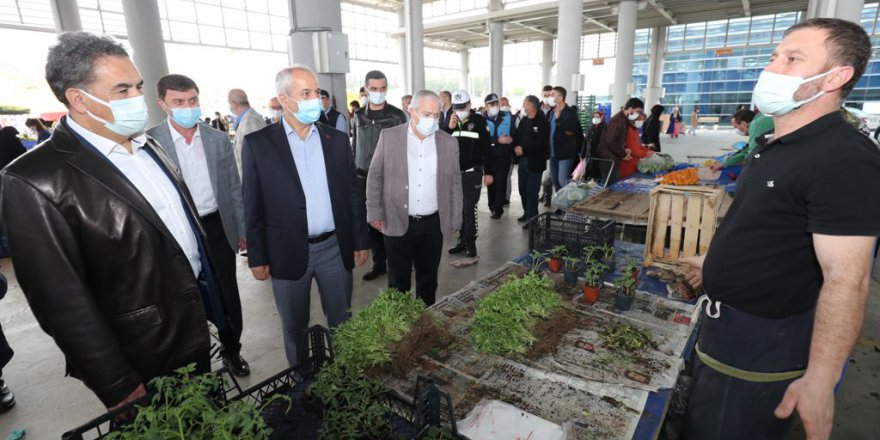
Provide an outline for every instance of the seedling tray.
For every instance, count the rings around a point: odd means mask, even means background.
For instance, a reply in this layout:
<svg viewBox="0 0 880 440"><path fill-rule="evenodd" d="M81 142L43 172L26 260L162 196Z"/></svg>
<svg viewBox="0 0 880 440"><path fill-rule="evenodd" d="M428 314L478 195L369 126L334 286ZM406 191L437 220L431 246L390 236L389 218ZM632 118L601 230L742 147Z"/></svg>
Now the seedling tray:
<svg viewBox="0 0 880 440"><path fill-rule="evenodd" d="M579 258L583 257L583 249L588 246L614 246L615 224L614 220L605 220L594 218L585 218L581 220L574 220L564 219L548 212L535 217L530 221L529 238L529 247L534 250L547 251L558 246L565 246L568 251L568 255Z"/></svg>

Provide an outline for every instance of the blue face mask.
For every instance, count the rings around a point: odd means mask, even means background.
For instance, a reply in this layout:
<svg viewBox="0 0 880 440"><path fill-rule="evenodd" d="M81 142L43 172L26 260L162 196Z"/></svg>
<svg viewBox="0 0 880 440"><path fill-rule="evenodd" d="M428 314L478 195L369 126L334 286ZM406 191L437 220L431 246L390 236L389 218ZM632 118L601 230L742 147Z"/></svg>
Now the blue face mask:
<svg viewBox="0 0 880 440"><path fill-rule="evenodd" d="M304 124L309 125L318 121L322 110L322 102L319 98L298 101L294 100L288 96L287 98L298 103L299 111L295 113L286 108L285 109L293 115L298 120Z"/></svg>
<svg viewBox="0 0 880 440"><path fill-rule="evenodd" d="M184 128L188 129L193 127L200 121L202 113L200 107L191 107L187 108L172 108L172 118L174 122Z"/></svg>
<svg viewBox="0 0 880 440"><path fill-rule="evenodd" d="M81 92L96 102L101 104L110 108L114 119L112 122L104 120L87 110L87 114L97 121L102 123L106 128L115 133L125 137L130 137L136 134L143 132L149 115L148 109L143 95L134 97L107 102L96 97L83 90L77 89Z"/></svg>

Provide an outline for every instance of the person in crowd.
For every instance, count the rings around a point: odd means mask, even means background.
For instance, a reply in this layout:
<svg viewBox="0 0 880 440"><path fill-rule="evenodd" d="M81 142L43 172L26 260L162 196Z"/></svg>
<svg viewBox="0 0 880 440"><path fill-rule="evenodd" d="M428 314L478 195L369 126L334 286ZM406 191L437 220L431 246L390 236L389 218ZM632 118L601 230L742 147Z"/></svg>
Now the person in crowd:
<svg viewBox="0 0 880 440"><path fill-rule="evenodd" d="M552 89L549 99L549 103L552 107L552 111L547 114L550 127L550 171L554 189L558 191L569 183L573 169L583 143L583 132L575 109L567 105L565 101L567 94L565 87L557 86Z"/></svg>
<svg viewBox="0 0 880 440"><path fill-rule="evenodd" d="M451 119L453 114L452 103L452 94L448 91L444 90L439 93L441 100L441 118L439 122L441 130L449 125ZM404 111L407 111L407 107L403 107Z"/></svg>
<svg viewBox="0 0 880 440"><path fill-rule="evenodd" d="M312 281L316 279L323 309L330 327L334 328L350 317L352 286L352 269L363 264L368 256L369 238L364 221L364 201L358 188L348 137L342 132L317 123L322 108L317 77L311 69L299 65L280 70L276 76L276 92L285 112L281 124L273 124L248 135L244 138L242 187L248 247L248 264L256 280L270 279L283 328L285 352L290 366L302 364L308 357L305 331L308 327Z"/></svg>
<svg viewBox="0 0 880 440"><path fill-rule="evenodd" d="M693 268L688 275L692 285L704 287L709 303L699 302L699 312L706 306L707 316L701 317L696 361L684 431L685 438L715 438L746 439L787 439L797 412L809 439L828 439L833 427L835 390L854 345L862 330L872 257L880 230L880 153L874 144L843 119L838 109L864 73L872 52L870 39L860 24L838 19L808 19L787 29L752 92L757 108L774 119L775 131L772 139L761 139L744 172L738 177L736 198L717 230L706 255L682 259Z"/></svg>
<svg viewBox="0 0 880 440"><path fill-rule="evenodd" d="M386 101L386 96L388 84L385 74L377 70L367 72L365 79L365 86L369 93L369 103L356 112L352 121L355 163L359 186L362 198L366 199L367 185L367 179L372 160L382 131L387 128L403 125L407 123L408 114L395 107ZM369 228L372 254L372 269L363 275L363 279L367 281L373 280L387 272L387 260L384 237L381 231L375 228Z"/></svg>
<svg viewBox="0 0 880 440"><path fill-rule="evenodd" d="M0 128L0 169L4 169L7 165L27 151L18 136L19 132L14 126L8 126Z"/></svg>
<svg viewBox="0 0 880 440"><path fill-rule="evenodd" d="M541 109L544 114L549 118L549 111L555 107L551 105L549 99L552 94L553 86L549 85L545 85L542 89L541 97Z"/></svg>
<svg viewBox="0 0 880 440"><path fill-rule="evenodd" d="M502 96L499 101L500 105L500 109L502 112L506 112L512 115L513 115L513 111L512 113L511 108L508 98Z"/></svg>
<svg viewBox="0 0 880 440"><path fill-rule="evenodd" d="M515 168L518 162L518 158L513 154L507 177L506 188L504 207L509 207L510 203L510 199L512 192L512 176ZM513 124L511 133L514 134L517 126L517 117L511 111L508 97L501 97L499 101L501 112L505 112L511 115L511 119Z"/></svg>
<svg viewBox="0 0 880 440"><path fill-rule="evenodd" d="M642 128L641 143L655 152L660 152L661 150L660 135L662 124L660 117L665 110L664 106L658 104L651 107L651 115L646 119Z"/></svg>
<svg viewBox="0 0 880 440"><path fill-rule="evenodd" d="M251 108L247 95L243 89L231 89L228 94L228 102L230 111L235 118L233 123L233 127L235 134L233 146L238 170L241 175L242 163L241 154L243 141L247 134L259 130L267 125L262 116L258 114L255 110Z"/></svg>
<svg viewBox="0 0 880 440"><path fill-rule="evenodd" d="M694 108L692 112L690 121L690 125L687 131L689 134L696 135L696 131L700 124L700 120L699 115L700 111L698 106L694 106Z"/></svg>
<svg viewBox="0 0 880 440"><path fill-rule="evenodd" d="M519 157L518 168L518 186L523 208L523 214L518 220L524 223L538 215L538 196L541 185L540 181L549 157L550 125L540 108L541 102L535 95L529 95L524 99L522 110L525 116L517 129L514 139L514 154ZM528 222L522 228L529 229Z"/></svg>
<svg viewBox="0 0 880 440"><path fill-rule="evenodd" d="M458 244L449 250L450 255L465 252L468 257L477 257L476 240L478 235L477 206L483 186L483 176L485 164L491 163L490 149L491 143L485 118L473 111L470 95L466 90L460 89L451 94L451 108L454 112L446 126L441 129L451 135L458 140L459 162L461 174L462 196L462 224Z"/></svg>
<svg viewBox="0 0 880 440"><path fill-rule="evenodd" d="M542 177L542 181L547 183L542 185L542 194L539 200L543 201L544 206L550 207L553 191L552 177L550 179L550 163L548 157L547 165L545 168L544 174ZM545 117L549 119L549 113L552 107L549 104L549 99L552 92L553 86L549 85L545 85L542 89L541 96L541 111L544 113Z"/></svg>
<svg viewBox="0 0 880 440"><path fill-rule="evenodd" d="M51 90L68 111L47 141L5 168L0 176L3 221L7 228L16 277L40 326L52 337L66 358L67 374L83 381L111 411L146 395L145 385L157 377L172 374L176 369L195 363L199 373L210 371L208 318L221 328L226 325L213 267L204 249L207 241L192 200L172 161L153 139L143 134L149 111L142 92L143 79L122 45L110 38L83 32L67 32L59 35L50 49L45 72Z"/></svg>
<svg viewBox="0 0 880 440"><path fill-rule="evenodd" d="M7 385L3 377L2 369L8 364L14 355L14 351L10 346L0 326L0 414L7 412L13 408L15 404L15 397ZM0 274L0 301L6 295L8 285L7 280L3 274Z"/></svg>
<svg viewBox="0 0 880 440"><path fill-rule="evenodd" d="M681 130L682 118L680 107L677 105L675 105L672 110L670 114L669 120L669 124L666 131L666 134L673 138L677 138L679 135Z"/></svg>
<svg viewBox="0 0 880 440"><path fill-rule="evenodd" d="M206 125L210 126L212 122L212 121L210 117L205 117L203 121Z"/></svg>
<svg viewBox="0 0 880 440"><path fill-rule="evenodd" d="M272 97L270 100L269 107L271 112L270 119L270 123L276 123L280 121L283 116L284 112L280 102L277 97Z"/></svg>
<svg viewBox="0 0 880 440"><path fill-rule="evenodd" d="M223 117L219 112L215 112L215 116L211 123L211 127L228 134L228 126L225 121Z"/></svg>
<svg viewBox="0 0 880 440"><path fill-rule="evenodd" d="M46 140L50 137L51 133L45 126L41 120L37 118L28 118L25 123L26 126L36 134L38 144Z"/></svg>
<svg viewBox="0 0 880 440"><path fill-rule="evenodd" d="M597 109L592 114L590 130L588 136L587 142L588 148L584 149L585 158L600 159L598 152L599 144L606 127L604 111ZM586 177L599 181L601 180L600 162L597 160L592 160L587 163L585 174Z"/></svg>
<svg viewBox="0 0 880 440"><path fill-rule="evenodd" d="M347 121L344 115L336 110L332 105L332 101L328 91L321 88L320 94L322 105L322 110L319 122L329 125L344 133L348 133Z"/></svg>
<svg viewBox="0 0 880 440"><path fill-rule="evenodd" d="M774 125L773 118L759 112L757 113L747 109L743 109L736 112L732 117L731 122L736 132L741 135L748 137L747 145L742 149L731 155L722 162L716 162L711 165L711 169L715 171L743 164L750 155L758 146L758 142L774 131Z"/></svg>
<svg viewBox="0 0 880 440"><path fill-rule="evenodd" d="M407 118L409 118L408 111L409 107L411 104L412 99L412 95L404 95L401 100L401 108L407 116Z"/></svg>
<svg viewBox="0 0 880 440"><path fill-rule="evenodd" d="M369 100L369 95L365 86L361 86L359 90L359 99L362 107L366 106L368 104Z"/></svg>
<svg viewBox="0 0 880 440"><path fill-rule="evenodd" d="M491 153L491 164L487 166L484 175L484 182L487 186L488 203L492 219L500 219L504 211L506 192L507 176L509 172L513 153L512 148L513 139L511 135L513 127L512 122L512 117L509 113L501 112L498 94L490 93L484 100L486 107L488 129L492 140Z"/></svg>
<svg viewBox="0 0 880 440"><path fill-rule="evenodd" d="M349 120L353 119L354 115L355 112L361 108L360 102L356 100L352 100L349 104Z"/></svg>
<svg viewBox="0 0 880 440"><path fill-rule="evenodd" d="M647 118L645 114L641 113L638 118L632 125L627 128L626 142L626 149L629 153L629 158L625 158L620 161L620 179L626 178L636 173L638 162L643 158L650 157L655 153L649 146L642 144L638 130L642 129Z"/></svg>
<svg viewBox="0 0 880 440"><path fill-rule="evenodd" d="M167 115L166 120L147 130L147 134L156 140L179 170L194 202L207 238L207 249L211 255L228 325L218 332L222 347L220 352L223 363L236 376L247 376L250 372L249 365L241 355L241 337L243 329L242 308L236 276L236 254L246 246L240 178L234 164L234 154L227 134L198 123L201 113L198 87L193 80L183 75L173 74L162 77L157 84L157 104Z"/></svg>
<svg viewBox="0 0 880 440"><path fill-rule="evenodd" d="M625 104L623 109L611 118L601 137L597 151L599 158L613 161L613 164L602 160L599 165L602 175L601 179L604 183L607 179L610 184L616 182L621 177L621 161L632 159L631 151L627 146L627 140L631 133L630 128L634 128L634 124L643 112L644 104L639 98L630 98ZM636 130L636 137L639 135Z"/></svg>
<svg viewBox="0 0 880 440"><path fill-rule="evenodd" d="M407 124L383 130L380 136L369 172L367 186L367 219L372 227L385 235L385 245L388 253L389 287L404 292L411 291L412 268L415 268L416 296L429 306L436 302L437 276L444 242L450 240L462 226L462 183L459 156L459 148L455 139L444 131L438 131L438 123L441 113L439 96L431 91L423 90L416 93L409 111L411 121Z"/></svg>

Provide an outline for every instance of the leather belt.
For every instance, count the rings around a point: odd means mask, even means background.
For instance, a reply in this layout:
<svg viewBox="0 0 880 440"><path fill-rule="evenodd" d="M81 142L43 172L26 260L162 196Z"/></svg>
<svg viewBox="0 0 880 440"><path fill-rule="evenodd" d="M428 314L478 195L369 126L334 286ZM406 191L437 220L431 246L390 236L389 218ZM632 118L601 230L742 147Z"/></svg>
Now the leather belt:
<svg viewBox="0 0 880 440"><path fill-rule="evenodd" d="M438 212L434 212L434 213L426 215L410 215L408 219L412 222L419 222L423 221L428 220L437 216L438 216Z"/></svg>
<svg viewBox="0 0 880 440"><path fill-rule="evenodd" d="M316 236L308 237L307 240L309 244L313 244L320 243L327 240L335 235L335 231L329 231Z"/></svg>

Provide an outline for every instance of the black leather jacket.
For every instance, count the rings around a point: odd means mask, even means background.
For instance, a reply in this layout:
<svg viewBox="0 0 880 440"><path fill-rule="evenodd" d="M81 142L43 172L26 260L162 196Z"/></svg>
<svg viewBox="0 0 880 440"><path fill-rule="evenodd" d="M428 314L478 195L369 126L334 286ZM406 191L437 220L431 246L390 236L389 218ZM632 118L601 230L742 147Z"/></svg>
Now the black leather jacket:
<svg viewBox="0 0 880 440"><path fill-rule="evenodd" d="M129 181L98 153L82 144L67 127L65 118L47 141L9 165L0 174L0 201L17 279L39 324L55 341L65 356L69 374L82 380L107 407L119 403L139 385L189 363L207 359L209 355L209 337L206 315L196 277L183 251L152 207ZM174 182L183 191L188 209L195 213L195 207L176 168L155 141L148 137L147 148L152 148L175 177Z"/></svg>
<svg viewBox="0 0 880 440"><path fill-rule="evenodd" d="M401 125L407 123L406 113L387 102L381 110L369 110L369 103L355 112L352 122L354 142L352 146L355 158L355 166L362 177L367 177L364 172L368 170L377 145L380 133L383 129Z"/></svg>

